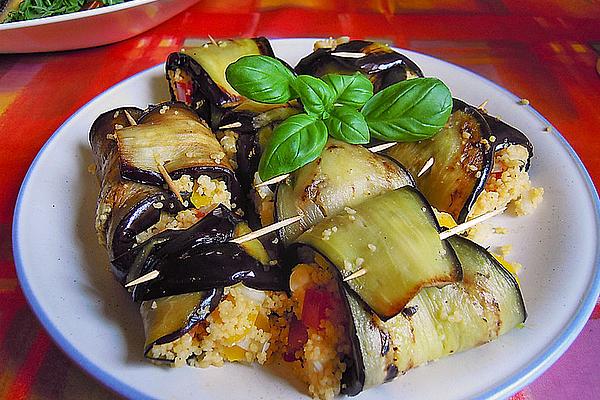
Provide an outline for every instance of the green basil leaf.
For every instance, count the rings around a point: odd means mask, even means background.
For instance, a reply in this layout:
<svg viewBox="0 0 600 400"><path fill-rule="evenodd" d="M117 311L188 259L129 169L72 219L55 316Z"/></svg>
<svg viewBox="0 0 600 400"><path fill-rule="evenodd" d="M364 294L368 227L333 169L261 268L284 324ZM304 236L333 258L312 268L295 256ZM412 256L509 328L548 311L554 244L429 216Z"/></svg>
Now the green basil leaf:
<svg viewBox="0 0 600 400"><path fill-rule="evenodd" d="M345 105L333 107L330 117L325 121L331 136L339 140L352 144L367 144L370 140L369 128L362 114L352 107Z"/></svg>
<svg viewBox="0 0 600 400"><path fill-rule="evenodd" d="M356 108L358 108L365 104L373 95L373 85L370 80L359 72L351 75L328 74L320 78L332 88L335 94L333 101L335 103L347 105Z"/></svg>
<svg viewBox="0 0 600 400"><path fill-rule="evenodd" d="M252 100L263 103L276 104L285 103L297 97L290 85L295 78L293 72L289 69L280 61L272 57L261 55L251 55L242 57L228 66L225 72L227 80L234 89L240 94Z"/></svg>
<svg viewBox="0 0 600 400"><path fill-rule="evenodd" d="M298 75L292 84L293 88L298 94L303 105L305 112L310 115L328 117L328 112L333 104L334 92L327 84L318 78L307 75Z"/></svg>
<svg viewBox="0 0 600 400"><path fill-rule="evenodd" d="M428 138L436 134L446 123L451 113L452 107L452 97L449 89L443 82L435 78L416 78L394 84L379 92L370 99L364 106L361 111L367 122L372 136L378 139L389 141L416 141Z"/></svg>
<svg viewBox="0 0 600 400"><path fill-rule="evenodd" d="M275 128L264 151L259 164L259 175L263 181L295 170L316 159L321 153L326 143L328 135L326 126L322 121L313 116L305 114L298 114L288 118L282 123Z"/></svg>

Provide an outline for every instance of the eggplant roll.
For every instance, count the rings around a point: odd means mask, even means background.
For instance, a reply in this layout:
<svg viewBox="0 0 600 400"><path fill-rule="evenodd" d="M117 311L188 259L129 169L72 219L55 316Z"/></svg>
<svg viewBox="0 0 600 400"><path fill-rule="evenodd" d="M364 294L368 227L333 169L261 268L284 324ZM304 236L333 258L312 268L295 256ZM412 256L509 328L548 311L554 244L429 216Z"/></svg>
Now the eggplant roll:
<svg viewBox="0 0 600 400"><path fill-rule="evenodd" d="M284 292L288 287L288 276L283 268L272 262L261 242L256 239L239 245L229 241L249 231L245 222L225 206L219 205L190 228L179 230L167 230L153 236L120 257L132 260L126 281L132 281L152 271L158 271L158 278L135 285L131 291L134 301L139 302L146 333L145 355L153 360L194 362L208 355L204 349L207 331L213 329L226 318L226 307L220 304L229 297L229 303L244 302L250 307L260 309L264 318L262 327L255 326L252 317L239 321L239 314L234 318L233 323L245 323L250 329L262 329L267 333L271 332L269 315L283 317L283 312L271 300L286 299L284 294L279 295L274 292ZM218 354L226 357L229 345L219 342L213 344L214 357ZM188 339L195 339L179 352L174 350ZM247 350L254 358L260 352L237 347L245 355ZM213 310L219 310L220 319L210 318ZM248 336L236 332L240 341ZM260 343L261 348L268 342L264 341Z"/></svg>
<svg viewBox="0 0 600 400"><path fill-rule="evenodd" d="M335 266L341 278L346 281L346 286L358 295L371 310L383 320L392 318L402 311L406 305L423 287L441 286L462 280L462 270L451 246L439 237L440 227L433 211L422 195L414 188L406 186L369 199L353 208L345 207L344 211L322 221L298 237L294 243L309 247L321 254Z"/></svg>
<svg viewBox="0 0 600 400"><path fill-rule="evenodd" d="M375 93L397 82L412 78L424 76L420 68L409 58L393 50L389 46L379 43L360 40L353 40L346 43L340 44L332 48L319 48L309 55L300 60L294 69L297 73L320 77L329 73L350 74L357 72L363 73L372 81Z"/></svg>
<svg viewBox="0 0 600 400"><path fill-rule="evenodd" d="M371 197L408 185L415 185L412 177L402 166L388 157L374 153L363 147L350 144L330 138L319 158L294 172L290 176L287 180L279 184L276 190L276 218L280 220L302 214L303 218L299 223L285 227L280 232L284 243L290 243L302 233L322 220L343 211L345 207L352 207Z"/></svg>
<svg viewBox="0 0 600 400"><path fill-rule="evenodd" d="M208 43L200 47L192 48L186 48L184 52L172 53L168 58L166 64L166 75L172 100L182 101L191 107L215 129L220 126L226 125L230 122L240 122L245 129L251 129L251 119L257 114L275 108L281 107L282 105L263 104L248 100L235 91L227 81L225 77L225 71L228 66L243 56L254 55L264 55L274 57L274 53L268 40L263 37L249 39L240 39L224 40L217 43Z"/></svg>
<svg viewBox="0 0 600 400"><path fill-rule="evenodd" d="M145 112L135 124L116 130L114 134L120 161L120 171L123 178L140 182L161 185L165 183L164 173L159 170L161 165L170 176L176 179L185 174L192 176L207 175L226 180L234 180L233 168L220 143L209 127L188 107L181 103L163 103Z"/></svg>
<svg viewBox="0 0 600 400"><path fill-rule="evenodd" d="M219 205L190 228L182 230L167 230L152 237L130 251L133 261L127 280L133 280L154 270L159 273L156 279L136 285L131 292L133 299L139 303L146 336L144 355L154 361L168 362L175 366L186 364L203 367L213 365L220 366L225 361L257 362L263 364L273 353L278 351L285 325L285 316L289 301L287 295L289 274L269 257L261 242L257 239L238 245L229 240L249 232L247 224L225 206Z"/></svg>
<svg viewBox="0 0 600 400"><path fill-rule="evenodd" d="M440 288L430 287L421 289L398 315L386 321L381 320L346 283L340 281L337 266L310 247L295 248L296 264L290 276L293 310L290 318L285 359L303 366L297 369L308 385L312 396L319 398L330 398L339 393L355 395L366 389L389 381L415 367L439 358L484 344L505 333L525 321L526 313L521 293L516 279L485 249L467 239L455 236L447 240L462 264L463 280ZM394 286L396 282L389 280L381 282L381 286Z"/></svg>
<svg viewBox="0 0 600 400"><path fill-rule="evenodd" d="M541 189L531 188L527 172L533 152L532 145L523 133L499 120L455 98L453 112L445 127L431 139L410 143L399 143L385 152L407 168L415 178L417 187L434 207L450 214L460 223L470 218L503 206L514 200L536 196ZM520 209L526 209L524 203Z"/></svg>
<svg viewBox="0 0 600 400"><path fill-rule="evenodd" d="M146 336L144 355L151 360L168 362L175 366L190 364L199 366L220 365L225 361L264 362L278 349L279 337L285 325L284 317L287 301L288 274L273 260L259 240L252 240L239 245L229 242L233 238L252 231L242 219L234 197L236 181L226 151L196 113L181 103L163 103L144 111L136 108L121 108L104 113L95 121L90 132L90 140L95 158L97 175L101 184L96 223L101 242L108 248L114 275L123 285L151 272L158 273L155 279L136 285L130 290L133 300L139 303Z"/></svg>
<svg viewBox="0 0 600 400"><path fill-rule="evenodd" d="M206 214L206 210L217 204L233 207L239 195L238 183L222 146L192 110L181 103L163 103L144 111L137 108L122 108L108 111L97 118L90 131L90 142L95 159L96 173L100 186L96 215L96 229L101 243L107 247L112 261L113 274L123 284L129 267L120 256L149 237L167 228L182 229L190 226ZM170 176L171 190L163 186L165 176ZM159 163L166 171L166 175L157 171ZM184 200L180 201L174 191Z"/></svg>

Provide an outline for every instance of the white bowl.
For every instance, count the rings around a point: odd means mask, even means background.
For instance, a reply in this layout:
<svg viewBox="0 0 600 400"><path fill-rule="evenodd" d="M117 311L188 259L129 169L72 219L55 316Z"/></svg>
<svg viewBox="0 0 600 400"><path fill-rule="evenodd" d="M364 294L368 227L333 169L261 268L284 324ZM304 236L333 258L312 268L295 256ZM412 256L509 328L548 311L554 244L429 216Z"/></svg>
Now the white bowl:
<svg viewBox="0 0 600 400"><path fill-rule="evenodd" d="M68 50L98 46L116 42L132 37L156 26L186 9L200 0L134 0L120 4L68 14L32 20L0 24L0 53L26 53Z"/></svg>

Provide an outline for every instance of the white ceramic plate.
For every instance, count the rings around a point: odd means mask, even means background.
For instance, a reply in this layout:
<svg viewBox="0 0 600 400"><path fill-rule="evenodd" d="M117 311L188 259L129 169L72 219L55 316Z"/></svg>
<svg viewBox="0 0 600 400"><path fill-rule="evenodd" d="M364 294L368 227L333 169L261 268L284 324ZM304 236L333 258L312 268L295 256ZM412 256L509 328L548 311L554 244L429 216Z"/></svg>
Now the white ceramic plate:
<svg viewBox="0 0 600 400"><path fill-rule="evenodd" d="M0 24L0 53L23 53L57 51L93 47L116 42L132 37L156 26L191 6L200 0L135 0L110 6L68 14L27 21L22 21L5 24Z"/></svg>
<svg viewBox="0 0 600 400"><path fill-rule="evenodd" d="M163 66L159 65L132 77L101 94L73 115L48 141L31 166L20 192L15 213L13 239L16 266L22 287L34 311L57 343L84 369L116 391L128 397L181 399L200 398L214 399L297 398L300 393L290 381L262 368L230 364L222 368L195 369L191 368L170 369L151 365L142 358L143 335L142 324L135 305L107 271L108 260L104 250L97 244L93 226L97 189L95 178L86 171L92 160L87 138L91 123L102 112L123 105L140 106L167 99L167 87L163 75ZM536 148L531 171L532 182L545 188L544 201L533 215L520 218L500 217L497 225L510 227L510 233L502 236L503 242L515 244L510 259L523 263L522 288L529 314L525 329L517 329L489 344L416 369L390 383L360 394L362 399L429 399L502 398L514 392L538 376L563 353L583 327L595 303L600 288L599 245L600 209L597 194L586 171L571 147L554 128L550 134L543 130L550 124L531 107L517 105L518 98L487 80L461 68L427 56L405 51L429 76L438 76L446 82L455 96L475 105L489 98L488 110L527 133ZM311 39L273 40L275 53L293 65L312 49Z"/></svg>

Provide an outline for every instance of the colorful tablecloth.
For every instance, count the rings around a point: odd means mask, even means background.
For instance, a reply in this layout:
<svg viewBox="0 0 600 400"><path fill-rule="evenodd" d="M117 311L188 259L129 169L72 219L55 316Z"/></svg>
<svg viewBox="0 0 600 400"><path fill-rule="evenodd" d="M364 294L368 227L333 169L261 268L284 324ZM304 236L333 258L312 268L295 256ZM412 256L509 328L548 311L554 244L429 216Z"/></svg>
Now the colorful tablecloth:
<svg viewBox="0 0 600 400"><path fill-rule="evenodd" d="M73 364L53 343L31 312L19 287L12 258L11 227L15 202L20 185L30 163L46 140L69 116L93 97L128 76L164 61L167 54L180 49L189 38L253 36L282 37L322 37L348 35L354 38L375 39L434 56L465 67L488 78L529 101L560 130L579 154L597 186L600 182L600 5L597 0L548 1L524 0L451 0L433 1L353 0L225 0L200 3L156 28L124 42L92 49L46 54L0 55L0 232L0 399L101 399L118 397ZM515 395L514 399L600 399L600 306L595 310L581 334L561 359L537 380Z"/></svg>

